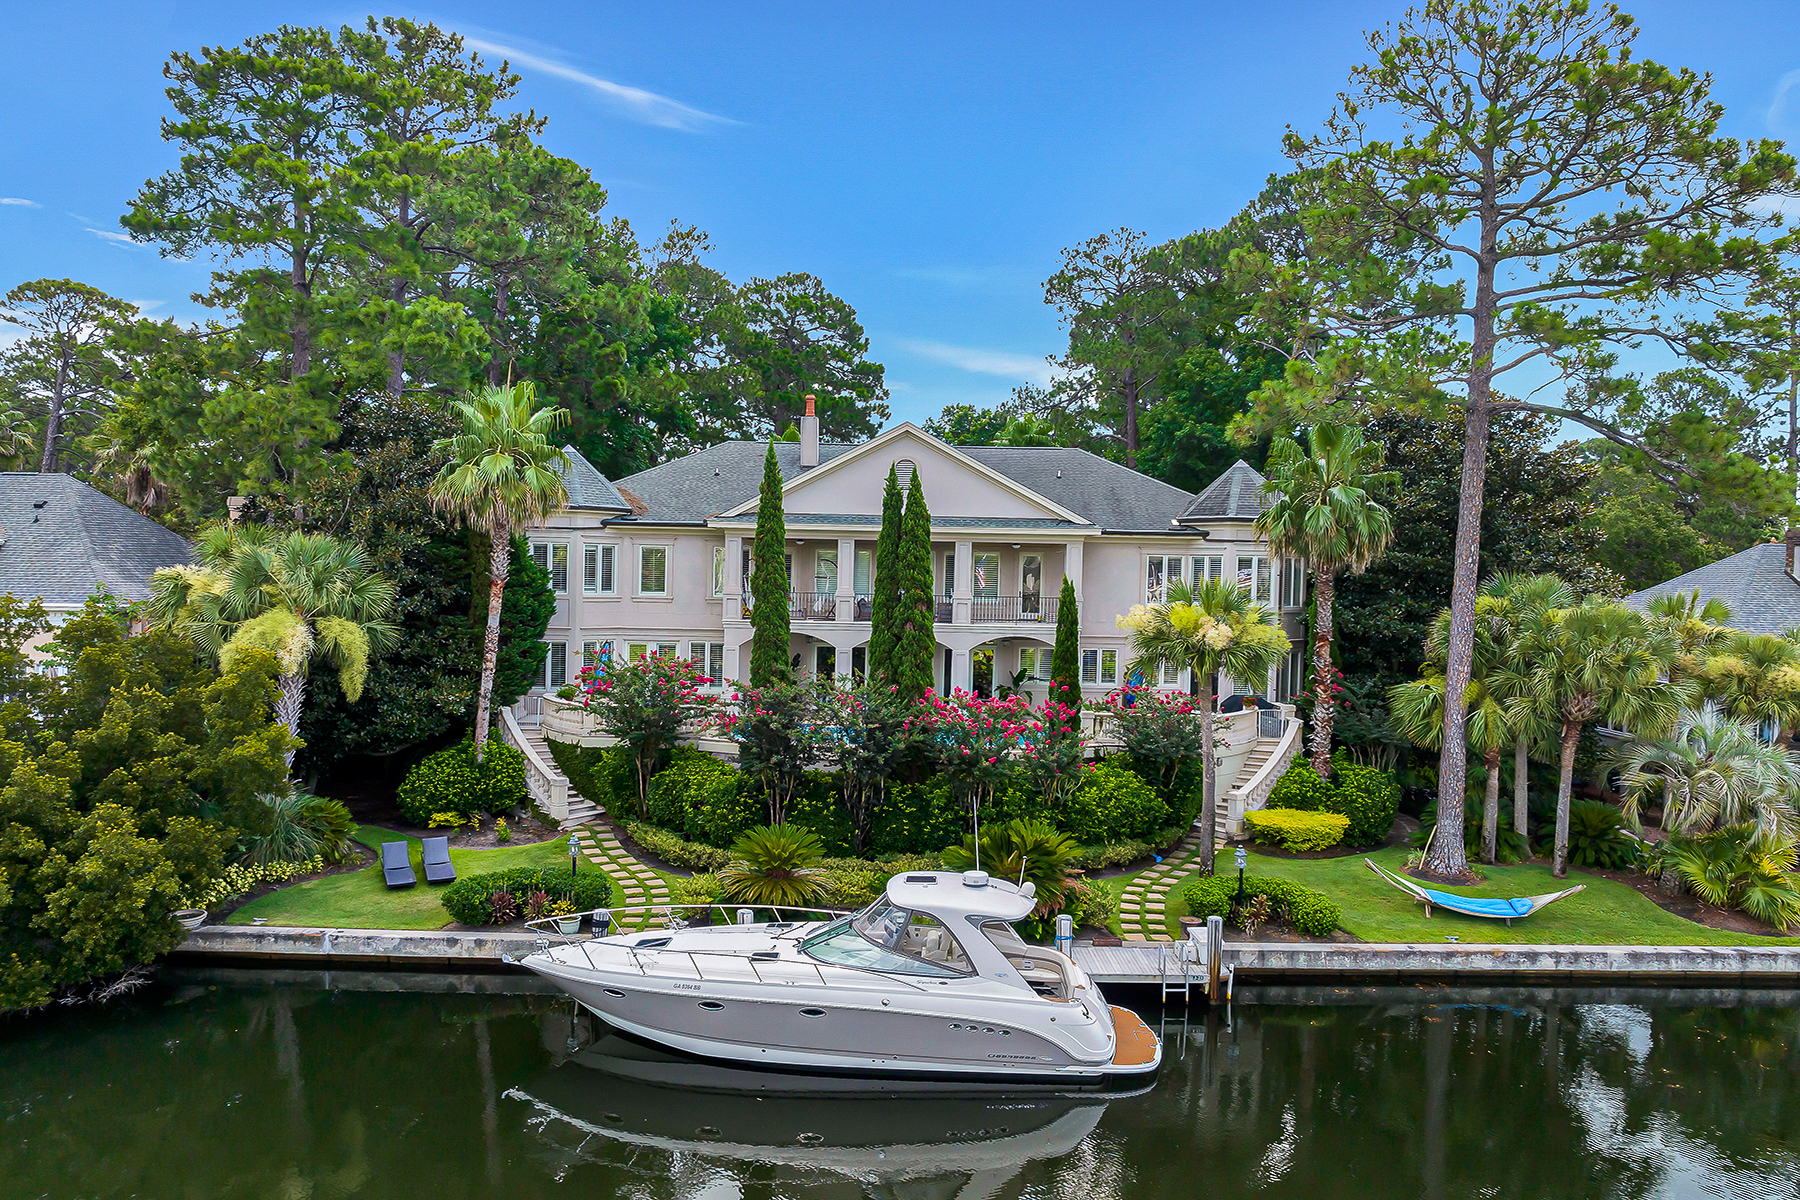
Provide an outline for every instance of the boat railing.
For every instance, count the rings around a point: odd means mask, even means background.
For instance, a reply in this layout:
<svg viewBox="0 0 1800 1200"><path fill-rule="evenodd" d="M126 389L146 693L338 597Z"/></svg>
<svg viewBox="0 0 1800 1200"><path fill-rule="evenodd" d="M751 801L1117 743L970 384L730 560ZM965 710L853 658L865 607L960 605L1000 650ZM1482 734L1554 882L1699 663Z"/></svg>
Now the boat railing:
<svg viewBox="0 0 1800 1200"><path fill-rule="evenodd" d="M591 967L596 967L587 946L606 932L620 914L651 912L665 918L665 927L672 932L689 927L690 922L674 914L681 912L718 913L728 918L720 925L800 925L822 916L832 919L853 915L851 911L820 908L712 903L708 904L657 904L595 909L590 912L526 921L526 928L544 934L555 933L564 944L580 946ZM685 955L697 978L706 979L698 956L747 962L758 983L767 983L754 956L730 951L676 948L624 946L641 975L650 973L642 955ZM833 970L873 976L889 983L899 983L918 991L928 990L896 974L847 964L831 963ZM585 937L549 927L571 916L589 917L593 929ZM831 986L820 964L810 959L760 959L764 965L775 962L812 968L821 986ZM776 919L768 922L745 922L732 919L744 913L772 913ZM539 939L539 949L548 949L548 937ZM788 918L805 914L810 915L806 922ZM655 930L641 929L637 933L655 933Z"/></svg>

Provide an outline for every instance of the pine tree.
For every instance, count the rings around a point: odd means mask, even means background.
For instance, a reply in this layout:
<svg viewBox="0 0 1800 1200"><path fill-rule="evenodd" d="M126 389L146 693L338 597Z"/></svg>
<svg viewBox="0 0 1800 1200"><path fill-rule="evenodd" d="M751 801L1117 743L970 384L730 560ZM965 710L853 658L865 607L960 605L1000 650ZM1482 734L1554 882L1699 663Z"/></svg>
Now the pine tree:
<svg viewBox="0 0 1800 1200"><path fill-rule="evenodd" d="M867 675L870 680L879 680L890 676L898 635L896 616L899 608L900 570L900 553L904 498L895 467L891 466L884 496L881 526L876 548L871 603L871 635L867 655Z"/></svg>
<svg viewBox="0 0 1800 1200"><path fill-rule="evenodd" d="M931 518L917 474L913 475L908 496L900 536L897 609L895 616L896 637L889 677L901 694L910 698L922 697L932 692L937 645L934 626L935 608L932 586Z"/></svg>
<svg viewBox="0 0 1800 1200"><path fill-rule="evenodd" d="M786 567L785 532L781 476L772 442L767 452L757 516L751 586L753 630L750 671L750 686L758 688L772 687L791 680L790 586Z"/></svg>
<svg viewBox="0 0 1800 1200"><path fill-rule="evenodd" d="M1065 574L1060 594L1051 670L1051 699L1060 700L1079 710L1082 702L1079 665L1080 661L1078 603L1072 581Z"/></svg>

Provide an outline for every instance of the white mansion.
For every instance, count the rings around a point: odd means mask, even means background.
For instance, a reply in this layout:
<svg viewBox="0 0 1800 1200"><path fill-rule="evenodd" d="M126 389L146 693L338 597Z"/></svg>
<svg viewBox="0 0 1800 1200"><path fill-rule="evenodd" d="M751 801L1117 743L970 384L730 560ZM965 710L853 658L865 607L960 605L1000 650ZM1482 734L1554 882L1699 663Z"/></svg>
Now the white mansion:
<svg viewBox="0 0 1800 1200"><path fill-rule="evenodd" d="M1061 581L1068 576L1079 600L1082 680L1090 695L1125 682L1128 642L1115 619L1175 579L1234 577L1259 600L1277 609L1297 649L1270 680L1221 682L1222 692L1247 691L1286 700L1301 680L1303 564L1273 561L1252 528L1263 503L1259 473L1239 461L1198 497L1085 451L1044 447L955 447L905 423L858 445L820 444L816 417L800 422L800 441L774 445L784 483L793 656L801 670L850 678L864 669L875 549L888 469L918 477L932 515L938 687L989 691L1013 685L1042 698L1048 675ZM572 450L566 473L570 506L528 533L532 555L550 574L558 602L547 632L549 654L534 697L573 682L582 664L609 655L675 654L690 657L722 686L744 677L748 656L747 583L766 445L742 440L716 445L612 483ZM1170 673L1153 684L1186 690L1186 675Z"/></svg>

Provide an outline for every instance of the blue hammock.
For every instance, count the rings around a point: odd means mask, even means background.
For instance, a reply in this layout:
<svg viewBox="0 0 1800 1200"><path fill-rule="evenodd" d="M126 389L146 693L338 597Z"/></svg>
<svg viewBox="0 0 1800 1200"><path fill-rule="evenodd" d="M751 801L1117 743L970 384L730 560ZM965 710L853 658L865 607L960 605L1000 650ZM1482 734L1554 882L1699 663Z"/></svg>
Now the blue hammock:
<svg viewBox="0 0 1800 1200"><path fill-rule="evenodd" d="M1529 916L1549 904L1583 890L1585 885L1577 885L1561 892L1523 898L1482 898L1470 897L1423 887L1377 865L1365 857L1365 864L1387 882L1405 892L1425 905L1425 916L1429 919L1433 905L1469 916L1504 920L1509 927L1513 918Z"/></svg>

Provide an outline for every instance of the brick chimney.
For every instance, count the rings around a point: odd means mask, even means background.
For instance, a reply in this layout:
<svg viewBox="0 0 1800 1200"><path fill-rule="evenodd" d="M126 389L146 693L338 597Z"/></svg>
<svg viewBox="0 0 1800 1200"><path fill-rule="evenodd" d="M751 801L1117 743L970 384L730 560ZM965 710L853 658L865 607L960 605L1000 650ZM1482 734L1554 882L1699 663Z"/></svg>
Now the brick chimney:
<svg viewBox="0 0 1800 1200"><path fill-rule="evenodd" d="M805 411L799 422L799 464L803 469L816 467L819 463L820 441L820 430L818 418L815 413L815 396L808 393L805 397ZM1790 567L1792 555L1792 545L1790 541ZM1796 531L1796 535L1800 535L1800 531Z"/></svg>
<svg viewBox="0 0 1800 1200"><path fill-rule="evenodd" d="M1795 572L1796 547L1800 545L1800 528L1789 528L1785 535L1785 561L1787 574L1798 579Z"/></svg>

